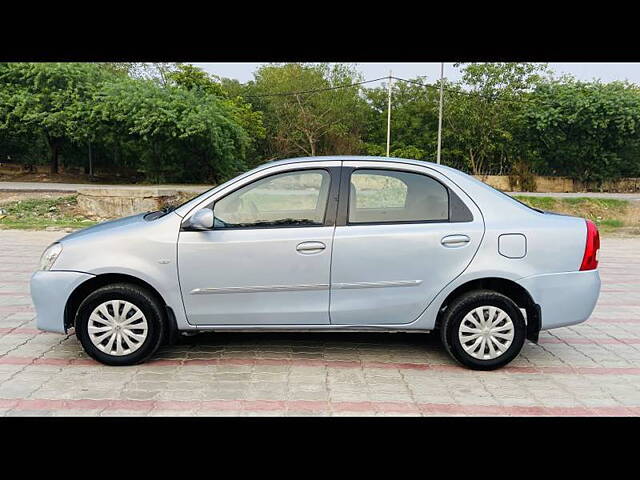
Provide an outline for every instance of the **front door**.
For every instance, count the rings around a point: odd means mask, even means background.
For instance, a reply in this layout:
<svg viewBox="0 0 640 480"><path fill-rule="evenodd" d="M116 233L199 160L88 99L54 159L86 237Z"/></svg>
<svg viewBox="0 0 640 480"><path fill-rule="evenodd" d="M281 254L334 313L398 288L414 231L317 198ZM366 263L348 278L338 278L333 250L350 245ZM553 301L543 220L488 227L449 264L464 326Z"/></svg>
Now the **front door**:
<svg viewBox="0 0 640 480"><path fill-rule="evenodd" d="M339 175L336 167L318 167L268 174L227 194L213 203L214 227L207 231L181 231L178 244L178 261L180 285L189 323L197 325L246 325L329 324L330 265L337 201L337 181L331 177Z"/></svg>
<svg viewBox="0 0 640 480"><path fill-rule="evenodd" d="M445 177L427 169L407 166L404 170L394 164L344 162L339 211L333 246L330 317L332 324L353 325L407 324L417 319L433 298L451 281L463 272L471 261L480 244L484 231L484 223L476 207L470 202L463 204L460 199L465 195L454 185L448 185Z"/></svg>

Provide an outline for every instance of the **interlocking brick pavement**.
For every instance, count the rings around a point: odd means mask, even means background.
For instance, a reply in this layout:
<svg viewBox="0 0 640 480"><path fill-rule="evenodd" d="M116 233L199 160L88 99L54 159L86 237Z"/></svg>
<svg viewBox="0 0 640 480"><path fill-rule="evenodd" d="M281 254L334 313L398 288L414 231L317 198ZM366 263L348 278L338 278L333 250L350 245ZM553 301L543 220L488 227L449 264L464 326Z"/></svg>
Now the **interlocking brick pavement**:
<svg viewBox="0 0 640 480"><path fill-rule="evenodd" d="M149 362L140 366L115 368L101 365L86 357L74 335L44 333L36 329L34 310L30 301L28 280L44 248L63 234L56 232L0 231L0 416L165 415L321 415L407 415L411 416L490 415L519 415L640 416L640 238L602 238L601 260L602 293L594 314L585 324L542 333L539 345L527 342L520 356L506 368L491 372L474 372L458 366L446 354L435 335L368 333L264 333L209 333L183 339L181 344L164 348Z"/></svg>

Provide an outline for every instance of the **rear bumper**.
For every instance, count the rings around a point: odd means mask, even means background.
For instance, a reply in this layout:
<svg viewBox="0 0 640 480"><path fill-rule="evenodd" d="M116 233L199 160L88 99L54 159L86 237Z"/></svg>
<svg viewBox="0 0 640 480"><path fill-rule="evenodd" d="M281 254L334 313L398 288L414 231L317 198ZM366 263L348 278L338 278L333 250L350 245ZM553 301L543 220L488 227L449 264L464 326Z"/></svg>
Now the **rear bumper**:
<svg viewBox="0 0 640 480"><path fill-rule="evenodd" d="M41 330L60 333L66 333L66 329L64 323L64 316L66 304L69 297L75 288L85 281L93 277L93 275L85 273L68 271L37 271L32 275L30 285L31 295L37 314L37 327Z"/></svg>
<svg viewBox="0 0 640 480"><path fill-rule="evenodd" d="M598 269L594 270L538 275L521 279L517 282L529 292L535 303L539 305L541 310L541 331L581 323L588 319L595 307L599 295L601 282Z"/></svg>

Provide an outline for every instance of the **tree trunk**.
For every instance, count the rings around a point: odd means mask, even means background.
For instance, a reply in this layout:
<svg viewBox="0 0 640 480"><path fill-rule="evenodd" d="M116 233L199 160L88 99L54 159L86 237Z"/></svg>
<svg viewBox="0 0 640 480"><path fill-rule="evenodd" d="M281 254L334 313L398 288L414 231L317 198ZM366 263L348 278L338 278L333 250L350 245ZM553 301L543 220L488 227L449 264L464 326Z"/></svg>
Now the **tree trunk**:
<svg viewBox="0 0 640 480"><path fill-rule="evenodd" d="M50 151L50 171L53 175L59 173L59 155L62 148L62 143L63 139L59 137L52 137L45 128L43 132Z"/></svg>
<svg viewBox="0 0 640 480"><path fill-rule="evenodd" d="M473 152L473 151L470 147L469 152L469 157L473 175L477 175L478 173Z"/></svg>
<svg viewBox="0 0 640 480"><path fill-rule="evenodd" d="M308 131L303 131L304 135L306 136L307 142L309 146L309 150L304 149L307 154L312 157L316 155L316 143L315 136L311 133Z"/></svg>
<svg viewBox="0 0 640 480"><path fill-rule="evenodd" d="M86 165L85 166L84 170L85 174L92 176L93 172L93 167L92 169L93 164L92 147L91 142L88 142L88 164Z"/></svg>
<svg viewBox="0 0 640 480"><path fill-rule="evenodd" d="M51 174L59 174L59 154L61 149L59 141L54 140L50 145L51 157L50 170Z"/></svg>

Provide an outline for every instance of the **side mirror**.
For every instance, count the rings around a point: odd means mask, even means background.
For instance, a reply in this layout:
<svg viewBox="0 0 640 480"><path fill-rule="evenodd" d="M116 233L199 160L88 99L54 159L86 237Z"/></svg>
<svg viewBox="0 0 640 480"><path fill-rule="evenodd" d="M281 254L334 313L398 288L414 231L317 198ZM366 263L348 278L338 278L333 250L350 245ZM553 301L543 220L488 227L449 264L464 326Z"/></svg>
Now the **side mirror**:
<svg viewBox="0 0 640 480"><path fill-rule="evenodd" d="M197 211L191 218L188 227L197 230L208 230L212 228L214 223L214 219L213 210L209 208L204 208Z"/></svg>

